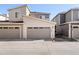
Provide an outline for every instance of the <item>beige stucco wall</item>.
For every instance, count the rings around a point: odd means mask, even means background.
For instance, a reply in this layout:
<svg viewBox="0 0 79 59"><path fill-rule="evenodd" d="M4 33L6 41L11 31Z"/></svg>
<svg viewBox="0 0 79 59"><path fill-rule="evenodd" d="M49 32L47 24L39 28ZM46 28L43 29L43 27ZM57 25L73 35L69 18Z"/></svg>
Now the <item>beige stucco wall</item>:
<svg viewBox="0 0 79 59"><path fill-rule="evenodd" d="M45 21L41 21L40 19L28 17L27 16L23 18L24 23L23 28L23 37L26 38L27 38L27 27L50 27L51 28L50 32L51 36L51 38L55 38L55 23L53 23Z"/></svg>
<svg viewBox="0 0 79 59"><path fill-rule="evenodd" d="M24 15L25 17L27 15L28 16L30 12L28 8L26 7L28 6L21 6L23 7L16 8L9 10L9 15L10 21L22 21L24 19L22 19ZM18 12L18 17L16 19L15 16L15 12Z"/></svg>
<svg viewBox="0 0 79 59"><path fill-rule="evenodd" d="M57 16L52 20L58 24L56 25L60 25L60 15Z"/></svg>
<svg viewBox="0 0 79 59"><path fill-rule="evenodd" d="M48 16L49 17L49 14L45 14L35 13L30 13L30 16L38 18L40 18L41 15L42 19L49 20L51 18L46 18L45 16Z"/></svg>

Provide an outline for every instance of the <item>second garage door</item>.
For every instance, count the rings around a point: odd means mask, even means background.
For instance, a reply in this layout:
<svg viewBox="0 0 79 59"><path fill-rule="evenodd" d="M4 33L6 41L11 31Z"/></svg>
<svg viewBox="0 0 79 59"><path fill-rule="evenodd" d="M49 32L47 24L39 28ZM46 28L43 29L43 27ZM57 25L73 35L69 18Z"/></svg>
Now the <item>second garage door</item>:
<svg viewBox="0 0 79 59"><path fill-rule="evenodd" d="M43 38L47 39L50 38L51 34L50 36L50 27L28 27L27 30L27 38L30 39L45 39Z"/></svg>
<svg viewBox="0 0 79 59"><path fill-rule="evenodd" d="M72 31L72 38L78 39L77 38L79 39L79 26L73 26Z"/></svg>
<svg viewBox="0 0 79 59"><path fill-rule="evenodd" d="M18 27L0 27L0 39L17 39L18 38L19 40L20 36L20 28Z"/></svg>

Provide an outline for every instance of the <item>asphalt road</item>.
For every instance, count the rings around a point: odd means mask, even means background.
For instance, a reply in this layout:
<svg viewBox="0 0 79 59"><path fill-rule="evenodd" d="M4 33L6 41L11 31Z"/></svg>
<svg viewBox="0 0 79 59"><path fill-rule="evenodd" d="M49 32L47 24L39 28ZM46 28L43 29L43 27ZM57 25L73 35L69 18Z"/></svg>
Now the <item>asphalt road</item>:
<svg viewBox="0 0 79 59"><path fill-rule="evenodd" d="M38 40L36 41L1 41L0 44L0 55L78 55L79 53L79 42L56 42L48 41Z"/></svg>

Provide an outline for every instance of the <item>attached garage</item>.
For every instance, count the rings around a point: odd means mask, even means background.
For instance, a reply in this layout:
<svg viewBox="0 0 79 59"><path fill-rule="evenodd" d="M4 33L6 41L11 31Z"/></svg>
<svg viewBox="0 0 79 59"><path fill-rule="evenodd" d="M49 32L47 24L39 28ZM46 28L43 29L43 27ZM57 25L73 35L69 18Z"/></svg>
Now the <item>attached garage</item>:
<svg viewBox="0 0 79 59"><path fill-rule="evenodd" d="M15 39L19 39L20 37L20 27L15 27L9 26L7 27L3 26L5 27L1 26L0 29L0 39L12 39L10 38Z"/></svg>
<svg viewBox="0 0 79 59"><path fill-rule="evenodd" d="M23 37L26 39L51 39L55 38L55 25L56 23L55 22L51 22L47 20L37 18L29 16L24 16L26 17L23 17L24 24L23 29L24 27L23 32Z"/></svg>
<svg viewBox="0 0 79 59"><path fill-rule="evenodd" d="M22 32L23 31L22 28L23 27L22 24L18 23L16 23L4 22L6 23L2 22L0 24L0 40L4 40L2 39L7 40L11 39L9 40L13 39L12 40L24 38L21 36L23 35Z"/></svg>
<svg viewBox="0 0 79 59"><path fill-rule="evenodd" d="M63 37L66 38L68 38L79 39L79 22L78 21L76 22L68 22L61 25L63 26L60 26L60 29L62 29L61 33L63 33Z"/></svg>
<svg viewBox="0 0 79 59"><path fill-rule="evenodd" d="M27 38L30 39L42 39L40 38L50 39L51 37L51 33L50 35L51 30L50 27L28 27L27 30Z"/></svg>

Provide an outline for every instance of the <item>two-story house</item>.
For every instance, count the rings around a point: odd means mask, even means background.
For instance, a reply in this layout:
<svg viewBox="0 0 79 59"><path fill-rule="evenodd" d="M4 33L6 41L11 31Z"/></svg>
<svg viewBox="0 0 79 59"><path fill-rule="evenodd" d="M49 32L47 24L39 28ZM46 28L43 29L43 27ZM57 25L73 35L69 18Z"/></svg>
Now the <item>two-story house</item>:
<svg viewBox="0 0 79 59"><path fill-rule="evenodd" d="M65 23L65 12L61 12L63 13L59 13L51 20L57 23L57 25L59 25L63 23Z"/></svg>
<svg viewBox="0 0 79 59"><path fill-rule="evenodd" d="M75 39L79 38L79 9L78 8L74 8L72 9L68 10L70 11L65 12L63 17L62 18L60 17L56 20L58 21L54 20L58 17L54 17L56 18L51 20L57 23L56 29L56 33L59 34L62 36L70 38L74 38ZM63 14L61 13L59 14L57 15L59 15ZM63 23L60 22L62 21ZM65 19L62 19L63 18ZM65 22L63 22L63 21L64 21ZM59 23L58 24L58 22L59 22ZM62 34L60 34L60 33L61 33Z"/></svg>
<svg viewBox="0 0 79 59"><path fill-rule="evenodd" d="M24 6L21 6L14 8L8 10L9 14L7 15L9 15L8 20L6 18L4 21L0 21L0 40L26 40L29 39L27 40L33 39L31 40L36 39L51 39L55 38L55 22L51 22L42 18L42 19L36 17L30 16L30 12L31 12L28 7L27 5L22 5ZM3 18L4 20L4 17Z"/></svg>

